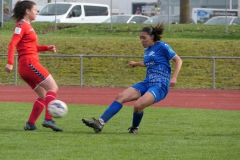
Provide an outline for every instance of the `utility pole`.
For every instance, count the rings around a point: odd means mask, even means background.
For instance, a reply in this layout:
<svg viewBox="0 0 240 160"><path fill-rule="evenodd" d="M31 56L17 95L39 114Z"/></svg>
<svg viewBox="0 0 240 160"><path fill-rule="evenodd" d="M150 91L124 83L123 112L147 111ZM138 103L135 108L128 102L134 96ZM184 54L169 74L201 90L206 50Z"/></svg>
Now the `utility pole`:
<svg viewBox="0 0 240 160"><path fill-rule="evenodd" d="M0 16L0 27L3 28L3 0L0 0L0 9L1 7Z"/></svg>
<svg viewBox="0 0 240 160"><path fill-rule="evenodd" d="M160 8L161 4L161 0L157 0L157 7Z"/></svg>
<svg viewBox="0 0 240 160"><path fill-rule="evenodd" d="M9 0L9 14L11 14L13 9L13 0ZM15 1L15 3L16 3L16 2Z"/></svg>
<svg viewBox="0 0 240 160"><path fill-rule="evenodd" d="M225 11L226 15L226 33L228 33L228 28L227 15L227 0L225 0L225 4L226 12Z"/></svg>
<svg viewBox="0 0 240 160"><path fill-rule="evenodd" d="M238 0L238 16L240 19L240 0Z"/></svg>

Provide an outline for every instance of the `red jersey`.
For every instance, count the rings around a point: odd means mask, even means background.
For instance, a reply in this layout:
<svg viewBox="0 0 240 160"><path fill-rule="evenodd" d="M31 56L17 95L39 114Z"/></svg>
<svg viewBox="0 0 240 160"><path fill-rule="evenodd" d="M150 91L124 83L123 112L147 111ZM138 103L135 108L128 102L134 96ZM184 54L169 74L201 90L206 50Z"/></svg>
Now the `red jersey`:
<svg viewBox="0 0 240 160"><path fill-rule="evenodd" d="M47 51L49 47L45 46L38 46L37 43L37 36L34 30L31 25L27 22L23 20L20 20L16 25L14 29L14 33L8 47L8 64L13 65L14 63L14 59L15 47L16 47L18 54L18 61L20 62L21 60L28 59L34 59L38 61L39 61L39 59L38 52L43 51Z"/></svg>

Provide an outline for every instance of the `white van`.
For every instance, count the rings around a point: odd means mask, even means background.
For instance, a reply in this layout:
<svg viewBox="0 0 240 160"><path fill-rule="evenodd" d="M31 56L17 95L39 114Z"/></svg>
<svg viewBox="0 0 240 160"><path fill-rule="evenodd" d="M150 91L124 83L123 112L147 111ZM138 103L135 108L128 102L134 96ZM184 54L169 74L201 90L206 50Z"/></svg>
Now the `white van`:
<svg viewBox="0 0 240 160"><path fill-rule="evenodd" d="M91 3L85 3L57 2L56 4L54 3L49 3L41 9L36 18L34 22L55 22L55 19L57 23L101 23L110 17L110 10L108 5L99 4Z"/></svg>

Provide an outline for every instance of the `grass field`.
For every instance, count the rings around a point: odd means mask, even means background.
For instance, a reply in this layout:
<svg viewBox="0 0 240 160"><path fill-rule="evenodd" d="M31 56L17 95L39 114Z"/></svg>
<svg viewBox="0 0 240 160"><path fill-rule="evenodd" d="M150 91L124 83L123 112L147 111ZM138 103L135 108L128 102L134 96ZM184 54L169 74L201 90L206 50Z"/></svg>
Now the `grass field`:
<svg viewBox="0 0 240 160"><path fill-rule="evenodd" d="M236 111L209 110L193 109L161 108L146 108L144 116L139 131L138 135L131 135L127 133L127 128L131 126L132 112L132 107L125 107L112 119L107 123L102 133L96 134L89 128L83 125L80 119L93 117L98 118L107 106L98 106L69 104L69 113L63 119L56 119L57 124L65 130L60 133L54 132L41 126L44 114L43 113L37 122L38 131L24 131L23 126L27 120L31 109L31 103L22 103L0 102L1 114L0 119L1 123L0 128L0 159L9 160L36 160L40 159L57 160L69 160L78 159L85 160L104 159L115 160L113 159L132 160L138 159L147 160L212 160L238 160L240 156L240 112Z"/></svg>

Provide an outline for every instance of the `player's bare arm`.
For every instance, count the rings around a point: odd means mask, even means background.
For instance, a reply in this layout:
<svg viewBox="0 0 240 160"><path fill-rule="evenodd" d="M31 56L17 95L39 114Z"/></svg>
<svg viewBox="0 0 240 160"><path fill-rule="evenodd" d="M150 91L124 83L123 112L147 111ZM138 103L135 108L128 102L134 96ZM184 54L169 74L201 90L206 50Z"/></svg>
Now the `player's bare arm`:
<svg viewBox="0 0 240 160"><path fill-rule="evenodd" d="M170 81L170 86L175 86L177 82L177 78L180 71L182 65L182 61L180 57L178 55L174 57L173 60L175 63L175 69L173 75L172 73L172 77Z"/></svg>
<svg viewBox="0 0 240 160"><path fill-rule="evenodd" d="M133 67L140 66L144 67L145 66L143 62L142 61L140 62L131 61L130 60L129 65Z"/></svg>
<svg viewBox="0 0 240 160"><path fill-rule="evenodd" d="M13 67L13 65L7 64L5 68L5 71L10 73L12 71Z"/></svg>
<svg viewBox="0 0 240 160"><path fill-rule="evenodd" d="M56 51L56 47L53 45L49 45L48 47L48 51L53 52L55 53Z"/></svg>

